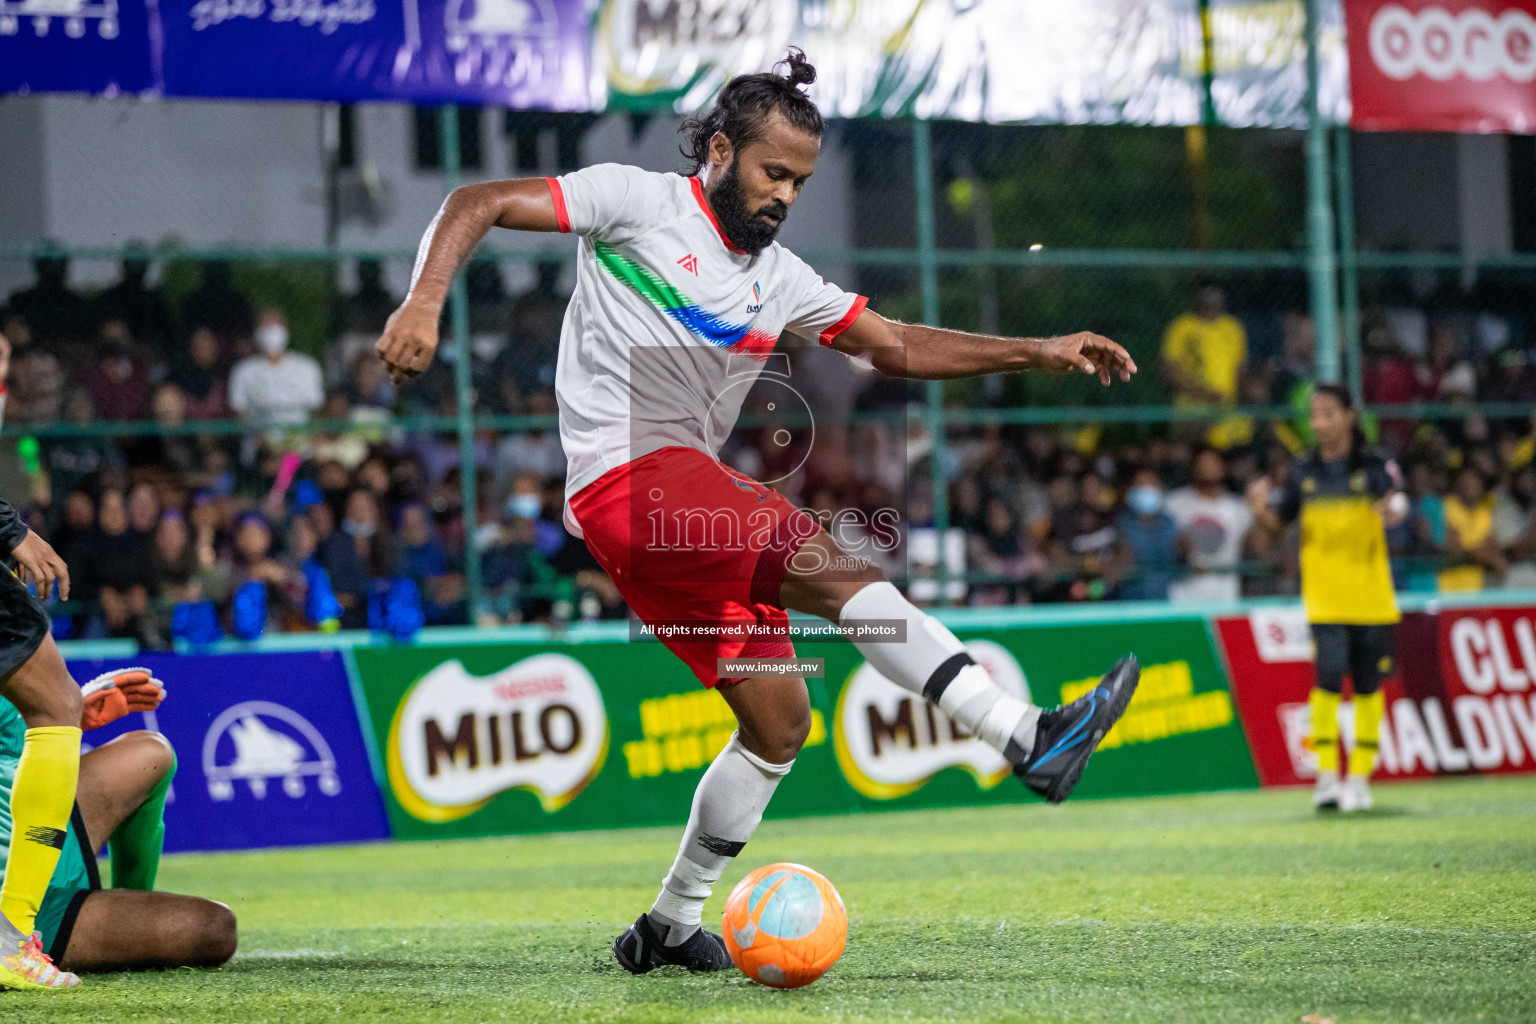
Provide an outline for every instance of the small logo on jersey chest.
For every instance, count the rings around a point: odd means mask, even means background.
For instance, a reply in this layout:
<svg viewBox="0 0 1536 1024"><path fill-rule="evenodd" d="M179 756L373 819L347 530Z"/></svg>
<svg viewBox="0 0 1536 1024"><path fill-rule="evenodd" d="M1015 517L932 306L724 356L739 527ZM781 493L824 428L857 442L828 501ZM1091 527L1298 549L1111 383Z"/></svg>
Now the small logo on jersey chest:
<svg viewBox="0 0 1536 1024"><path fill-rule="evenodd" d="M759 283L754 282L752 291L753 295L752 300L747 304L746 311L753 314L759 312L762 308L762 292Z"/></svg>
<svg viewBox="0 0 1536 1024"><path fill-rule="evenodd" d="M698 277L698 262L694 254L689 253L676 261L684 270Z"/></svg>

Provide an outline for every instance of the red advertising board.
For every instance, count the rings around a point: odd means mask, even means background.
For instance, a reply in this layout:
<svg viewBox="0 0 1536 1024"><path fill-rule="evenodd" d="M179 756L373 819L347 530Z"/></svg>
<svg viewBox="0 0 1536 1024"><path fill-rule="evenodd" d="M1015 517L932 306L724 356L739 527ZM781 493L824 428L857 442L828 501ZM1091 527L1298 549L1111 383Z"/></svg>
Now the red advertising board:
<svg viewBox="0 0 1536 1024"><path fill-rule="evenodd" d="M1368 130L1536 133L1536 0L1346 0L1345 9L1354 127Z"/></svg>
<svg viewBox="0 0 1536 1024"><path fill-rule="evenodd" d="M1382 686L1386 700L1377 777L1404 778L1454 774L1536 771L1536 607L1460 608L1407 614L1395 632L1396 674ZM1316 758L1310 749L1310 720L1306 698L1314 680L1309 634L1301 609L1266 609L1216 621L1228 665L1233 696L1263 786L1310 783L1316 776ZM1341 709L1341 744L1347 750L1353 733L1348 701Z"/></svg>

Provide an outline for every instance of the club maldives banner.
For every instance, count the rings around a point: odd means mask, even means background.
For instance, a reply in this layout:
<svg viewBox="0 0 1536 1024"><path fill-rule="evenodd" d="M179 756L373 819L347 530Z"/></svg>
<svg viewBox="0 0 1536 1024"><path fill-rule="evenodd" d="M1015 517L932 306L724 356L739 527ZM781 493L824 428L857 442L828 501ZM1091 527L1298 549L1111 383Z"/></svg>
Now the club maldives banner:
<svg viewBox="0 0 1536 1024"><path fill-rule="evenodd" d="M0 0L0 91L130 93L184 97L489 103L521 108L576 110L697 110L730 75L766 69L793 44L805 49L820 72L811 94L833 116L920 116L994 122L1188 124L1200 122L1205 104L1205 46L1199 0L1147 4L1138 0L885 0L879 3L829 3L819 0L271 0ZM1209 5L1212 104L1220 123L1298 127L1306 121L1303 0L1214 0ZM1322 3L1322 107L1332 121L1348 116L1342 10L1336 1Z"/></svg>
<svg viewBox="0 0 1536 1024"><path fill-rule="evenodd" d="M1445 775L1536 771L1536 607L1479 607L1406 614L1397 628L1395 642L1396 674L1383 684L1386 709L1380 735L1378 778L1409 778ZM1247 616L1222 619L1217 624L1230 667L1233 689L1261 782L1267 786L1306 783L1316 779L1316 760L1311 748L1307 696L1314 679L1310 635L1300 609L1254 611ZM1354 734L1347 701L1341 708L1341 745L1347 750Z"/></svg>
<svg viewBox="0 0 1536 1024"><path fill-rule="evenodd" d="M86 747L98 747L129 730L148 729L164 734L177 752L178 768L166 808L168 851L235 849L387 839L388 828L341 651L318 652L170 656L144 654L127 661L69 661L69 669L78 681L131 664L145 667L166 684L167 696L157 712L129 716L83 737Z"/></svg>
<svg viewBox="0 0 1536 1024"><path fill-rule="evenodd" d="M1536 132L1536 0L1345 0L1354 125L1365 129L1470 132Z"/></svg>
<svg viewBox="0 0 1536 1024"><path fill-rule="evenodd" d="M677 659L657 642L608 641L549 645L495 644L458 647L358 648L354 653L358 676L385 765L385 799L394 836L423 838L684 821L700 774L734 731L735 719L719 693L702 689ZM1108 736L1076 793L1085 797L1252 787L1257 781L1208 630L1200 619L1157 622L958 630L978 659L1010 691L1049 705L1090 690L1118 654L1135 650L1144 665L1143 682L1124 719ZM996 753L869 667L851 643L797 643L799 655L825 659L825 677L809 680L813 724L806 746L777 792L770 813L781 816L888 808L1033 801Z"/></svg>

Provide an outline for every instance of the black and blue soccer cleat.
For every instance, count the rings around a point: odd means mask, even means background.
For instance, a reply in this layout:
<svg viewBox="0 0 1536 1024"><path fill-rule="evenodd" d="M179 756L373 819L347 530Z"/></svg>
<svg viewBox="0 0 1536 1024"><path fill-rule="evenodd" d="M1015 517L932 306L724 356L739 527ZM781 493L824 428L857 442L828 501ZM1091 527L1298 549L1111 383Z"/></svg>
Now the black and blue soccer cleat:
<svg viewBox="0 0 1536 1024"><path fill-rule="evenodd" d="M648 914L642 914L637 921L614 941L612 951L615 958L623 968L633 974L640 975L660 966L681 966L693 972L712 972L731 967L732 963L722 938L718 935L701 928L680 944L667 946L653 925Z"/></svg>
<svg viewBox="0 0 1536 1024"><path fill-rule="evenodd" d="M1071 703L1041 713L1033 746L1029 757L1014 766L1014 772L1026 786L1052 803L1059 803L1069 796L1094 750L1124 712L1134 693L1139 679L1139 666L1135 656L1126 656L1118 661L1094 689Z"/></svg>

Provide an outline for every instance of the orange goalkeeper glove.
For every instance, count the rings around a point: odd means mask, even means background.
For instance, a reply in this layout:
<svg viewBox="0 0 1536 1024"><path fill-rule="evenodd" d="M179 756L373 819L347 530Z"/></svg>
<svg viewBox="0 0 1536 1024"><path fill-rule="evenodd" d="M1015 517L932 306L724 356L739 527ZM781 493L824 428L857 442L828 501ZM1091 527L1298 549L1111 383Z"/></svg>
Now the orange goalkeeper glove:
<svg viewBox="0 0 1536 1024"><path fill-rule="evenodd" d="M145 668L121 668L104 673L81 686L84 705L81 724L82 732L105 726L131 712L155 711L164 699L165 686Z"/></svg>

